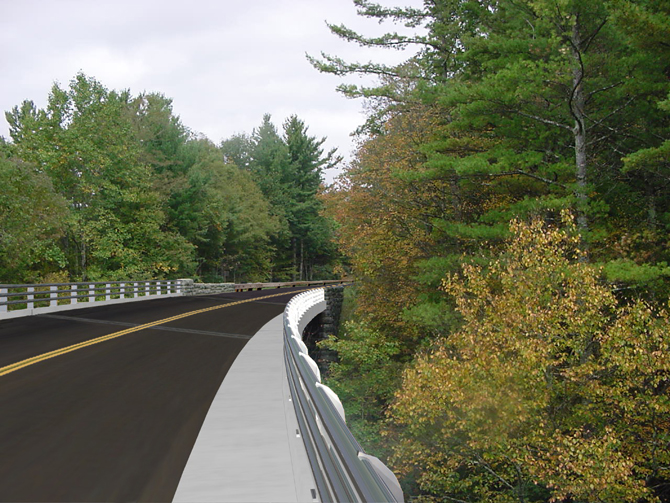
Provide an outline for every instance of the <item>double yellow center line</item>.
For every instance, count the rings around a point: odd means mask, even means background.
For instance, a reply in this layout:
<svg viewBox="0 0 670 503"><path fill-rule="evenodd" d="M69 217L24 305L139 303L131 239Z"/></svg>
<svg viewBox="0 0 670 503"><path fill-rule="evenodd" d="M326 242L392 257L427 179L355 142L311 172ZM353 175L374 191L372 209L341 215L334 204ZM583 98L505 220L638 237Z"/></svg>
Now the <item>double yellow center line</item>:
<svg viewBox="0 0 670 503"><path fill-rule="evenodd" d="M16 363L0 368L0 377L18 370L43 361L89 346L120 337L128 334L171 322L191 316L245 303L257 301L285 295L288 293L298 293L306 290L306 289L291 292L287 292L238 301L215 306L185 313L134 327L69 346L20 361Z"/></svg>

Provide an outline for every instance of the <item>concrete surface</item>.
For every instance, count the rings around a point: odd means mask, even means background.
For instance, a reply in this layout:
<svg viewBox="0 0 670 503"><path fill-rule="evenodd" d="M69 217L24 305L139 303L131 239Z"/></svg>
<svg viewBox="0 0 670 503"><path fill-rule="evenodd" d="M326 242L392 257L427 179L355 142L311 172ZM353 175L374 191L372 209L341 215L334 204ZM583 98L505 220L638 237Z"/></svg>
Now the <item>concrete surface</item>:
<svg viewBox="0 0 670 503"><path fill-rule="evenodd" d="M283 358L282 314L262 327L246 345L233 364L221 386L210 408L179 483L173 502L257 503L317 502L316 488L302 440L297 434L298 426L289 394Z"/></svg>

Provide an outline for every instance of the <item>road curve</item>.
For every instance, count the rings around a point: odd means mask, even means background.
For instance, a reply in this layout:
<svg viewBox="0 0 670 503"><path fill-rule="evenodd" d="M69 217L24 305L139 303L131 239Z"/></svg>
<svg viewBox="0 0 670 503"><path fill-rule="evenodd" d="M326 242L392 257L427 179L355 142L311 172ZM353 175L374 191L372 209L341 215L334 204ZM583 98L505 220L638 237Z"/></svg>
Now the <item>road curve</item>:
<svg viewBox="0 0 670 503"><path fill-rule="evenodd" d="M169 298L14 319L0 322L0 369L10 369L0 379L0 502L40 502L171 501L187 460L211 403L229 368L248 340L268 321L282 312L287 302L300 289L279 289L204 296ZM78 348L81 343L119 332L126 335ZM137 330L138 326L176 317L173 321ZM30 362L27 366L13 370L18 362ZM45 360L39 357L51 352L56 355ZM199 310L208 310L198 314L178 317ZM66 347L76 348L58 355Z"/></svg>

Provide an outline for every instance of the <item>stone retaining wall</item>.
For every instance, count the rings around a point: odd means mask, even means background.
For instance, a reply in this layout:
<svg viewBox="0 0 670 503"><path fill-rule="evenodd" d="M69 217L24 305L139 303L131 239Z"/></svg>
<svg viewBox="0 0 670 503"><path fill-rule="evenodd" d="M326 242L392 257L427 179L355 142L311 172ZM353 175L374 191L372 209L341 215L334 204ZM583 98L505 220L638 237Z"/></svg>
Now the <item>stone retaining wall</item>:
<svg viewBox="0 0 670 503"><path fill-rule="evenodd" d="M323 314L322 323L323 321L323 337L326 338L331 335L337 335L339 330L342 307L344 295L344 286L339 285L325 288L325 297L327 305L326 311Z"/></svg>
<svg viewBox="0 0 670 503"><path fill-rule="evenodd" d="M235 292L235 283L196 283L191 279L181 279L182 295L188 296L214 294Z"/></svg>

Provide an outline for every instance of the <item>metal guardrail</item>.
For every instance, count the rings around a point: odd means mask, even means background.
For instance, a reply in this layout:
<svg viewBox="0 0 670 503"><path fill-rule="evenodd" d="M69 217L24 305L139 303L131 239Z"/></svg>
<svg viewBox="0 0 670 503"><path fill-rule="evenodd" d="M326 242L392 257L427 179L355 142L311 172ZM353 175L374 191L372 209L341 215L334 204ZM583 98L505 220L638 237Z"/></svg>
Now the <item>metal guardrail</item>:
<svg viewBox="0 0 670 503"><path fill-rule="evenodd" d="M120 282L55 283L41 284L0 284L0 319L48 312L63 309L70 309L78 307L88 307L110 303L169 296L181 295L181 284L179 280Z"/></svg>
<svg viewBox="0 0 670 503"><path fill-rule="evenodd" d="M302 332L309 321L326 308L324 289L320 288L297 295L288 303L284 315L284 358L292 399L301 433L310 462L321 501L326 502L404 502L403 495L396 477L378 458L365 453L346 425L344 409L337 395L329 388L322 384L319 370L302 340Z"/></svg>
<svg viewBox="0 0 670 503"><path fill-rule="evenodd" d="M0 320L47 313L55 311L97 306L112 303L146 300L153 298L189 294L187 286L188 280L151 280L147 281L85 282L71 283L21 284L0 284ZM346 283L346 280L324 280L322 281L302 281L267 283L217 284L238 292L274 288L323 286Z"/></svg>

